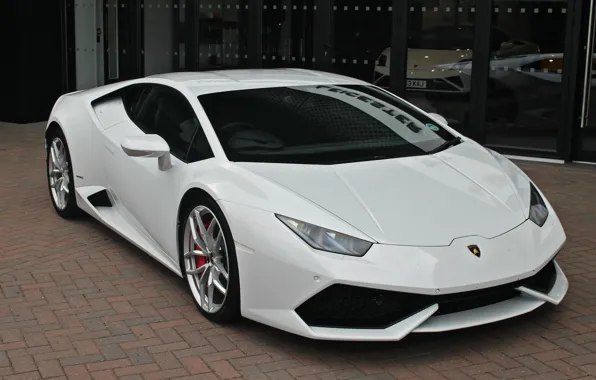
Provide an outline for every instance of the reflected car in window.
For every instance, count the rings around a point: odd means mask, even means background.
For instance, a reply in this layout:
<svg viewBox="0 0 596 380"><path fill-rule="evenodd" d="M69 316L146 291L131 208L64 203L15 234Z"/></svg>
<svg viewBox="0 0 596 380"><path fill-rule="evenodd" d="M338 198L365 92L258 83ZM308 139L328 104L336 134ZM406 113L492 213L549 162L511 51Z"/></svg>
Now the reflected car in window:
<svg viewBox="0 0 596 380"><path fill-rule="evenodd" d="M467 25L460 26L443 26L426 29L409 37L408 42L407 79L406 84L407 90L437 93L468 93L470 88L470 72L465 70L465 63L471 62L473 54L474 30L473 26ZM493 28L490 35L491 56L495 59L520 55L539 53L539 48L535 43L513 39L500 30ZM391 48L387 47L381 54L376 62L373 83L377 83L390 75L390 63Z"/></svg>

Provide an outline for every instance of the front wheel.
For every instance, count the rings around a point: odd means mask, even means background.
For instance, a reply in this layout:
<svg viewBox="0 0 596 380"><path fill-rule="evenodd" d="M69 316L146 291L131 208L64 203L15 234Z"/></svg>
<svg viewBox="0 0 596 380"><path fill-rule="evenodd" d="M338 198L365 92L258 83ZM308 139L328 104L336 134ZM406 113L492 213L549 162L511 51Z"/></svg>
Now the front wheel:
<svg viewBox="0 0 596 380"><path fill-rule="evenodd" d="M71 158L66 140L61 130L56 129L49 133L47 138L46 161L48 185L51 198L54 208L59 215L64 218L68 218L80 215L80 210L77 205L76 201Z"/></svg>
<svg viewBox="0 0 596 380"><path fill-rule="evenodd" d="M230 229L220 208L211 198L204 196L189 204L183 212L185 216L181 248L181 257L182 271L187 280L195 302L197 306L204 316L210 320L220 323L230 322L240 315L240 295L238 267L234 243Z"/></svg>

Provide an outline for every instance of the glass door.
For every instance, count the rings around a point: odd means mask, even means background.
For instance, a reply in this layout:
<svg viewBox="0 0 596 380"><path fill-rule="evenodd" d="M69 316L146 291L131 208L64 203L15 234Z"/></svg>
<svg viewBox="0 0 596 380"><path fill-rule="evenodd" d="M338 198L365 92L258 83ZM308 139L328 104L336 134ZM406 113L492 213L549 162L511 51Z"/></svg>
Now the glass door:
<svg viewBox="0 0 596 380"><path fill-rule="evenodd" d="M331 57L330 71L340 74L349 76L372 83L389 90L392 23L392 0L365 1L349 0L332 0L332 15L333 23L331 33L332 37L330 45Z"/></svg>
<svg viewBox="0 0 596 380"><path fill-rule="evenodd" d="M127 79L127 47L130 40L130 27L127 21L129 15L130 5L127 0L103 0L104 7L103 14L103 46L104 83L108 84ZM97 37L100 38L100 31L98 30Z"/></svg>
<svg viewBox="0 0 596 380"><path fill-rule="evenodd" d="M581 116L577 141L578 147L576 150L575 160L580 161L585 161L596 162L596 62L595 48L596 22L596 0L589 0L588 11L585 20L587 32L583 34L585 40L583 53L585 54L585 63L583 73L583 94L581 106Z"/></svg>
<svg viewBox="0 0 596 380"><path fill-rule="evenodd" d="M263 7L262 64L264 68L282 68L286 67L310 69L314 68L314 21L317 10L314 0L263 0Z"/></svg>

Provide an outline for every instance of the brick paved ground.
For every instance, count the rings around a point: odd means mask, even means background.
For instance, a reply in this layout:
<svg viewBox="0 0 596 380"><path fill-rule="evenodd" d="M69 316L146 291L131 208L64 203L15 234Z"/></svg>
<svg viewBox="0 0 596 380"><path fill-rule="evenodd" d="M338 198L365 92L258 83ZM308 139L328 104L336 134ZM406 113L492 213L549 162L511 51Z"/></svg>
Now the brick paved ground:
<svg viewBox="0 0 596 380"><path fill-rule="evenodd" d="M249 379L344 379L359 378L382 379L398 378L451 379L596 379L596 363L596 170L591 168L527 163L521 165L542 188L560 214L570 238L560 261L571 282L570 292L560 308L544 307L531 314L498 324L468 330L432 335L413 335L398 343L377 344L314 342L245 321L234 327L220 327L206 321L192 305L183 282L137 249L89 218L74 222L61 220L51 207L45 183L42 126L12 126L0 124L0 374L5 380L46 378L61 379L207 379L243 377Z"/></svg>

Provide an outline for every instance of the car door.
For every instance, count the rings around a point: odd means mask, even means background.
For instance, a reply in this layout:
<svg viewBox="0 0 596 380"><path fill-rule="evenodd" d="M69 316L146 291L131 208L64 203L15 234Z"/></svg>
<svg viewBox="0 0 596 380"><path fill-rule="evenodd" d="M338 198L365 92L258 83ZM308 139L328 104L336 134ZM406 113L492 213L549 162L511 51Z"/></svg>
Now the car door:
<svg viewBox="0 0 596 380"><path fill-rule="evenodd" d="M200 145L208 144L195 113L185 96L171 87L160 85L143 85L139 87L133 87L122 95L122 99L130 119L107 130L106 136L111 146L106 155L107 172L109 187L116 200L117 206L130 223L156 244L174 260L177 260L176 241L176 231L178 204L184 184L188 183L188 176L192 175L187 169L189 152L193 146L191 160L196 161L212 154L210 149L204 148L197 154L197 139L205 139ZM158 134L169 144L173 167L162 172L158 167L157 158L131 157L125 154L120 145L125 138L145 134Z"/></svg>

